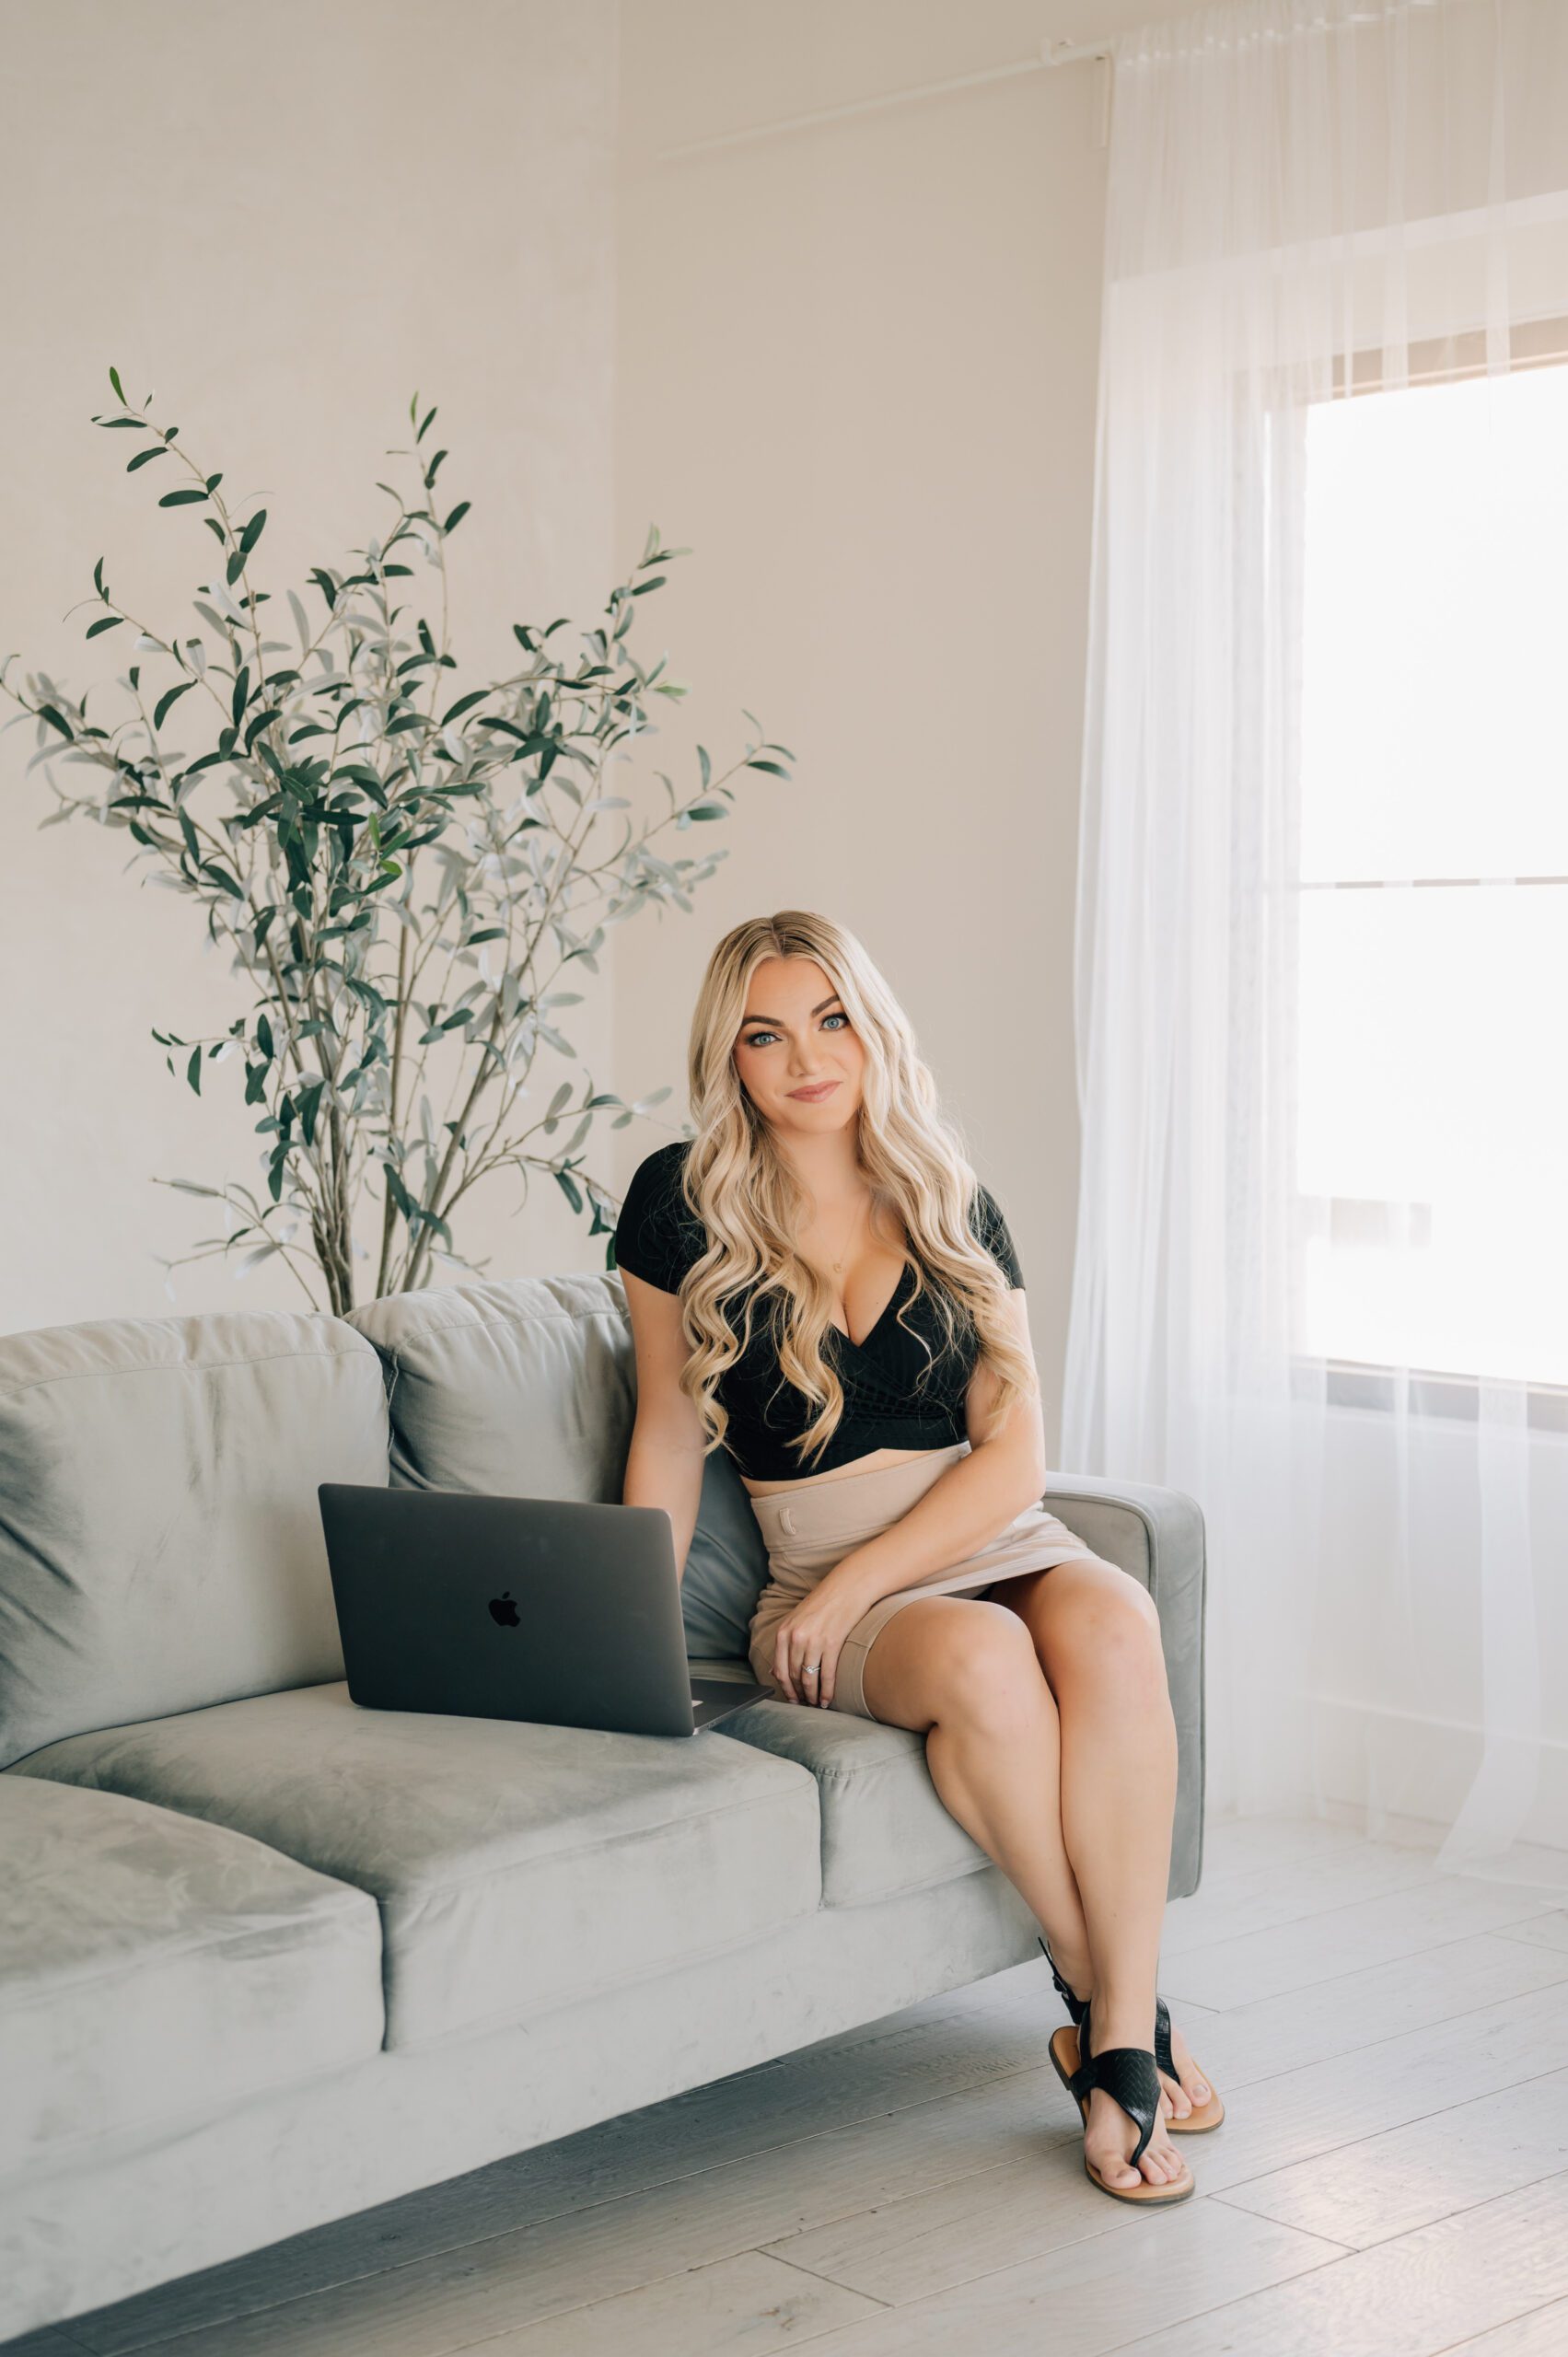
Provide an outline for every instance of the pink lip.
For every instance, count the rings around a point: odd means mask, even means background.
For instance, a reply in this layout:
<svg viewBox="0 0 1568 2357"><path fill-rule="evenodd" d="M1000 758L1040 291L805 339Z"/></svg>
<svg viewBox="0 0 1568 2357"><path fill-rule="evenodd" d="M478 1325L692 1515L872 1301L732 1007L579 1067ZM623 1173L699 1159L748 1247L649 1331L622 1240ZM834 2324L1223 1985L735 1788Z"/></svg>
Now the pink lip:
<svg viewBox="0 0 1568 2357"><path fill-rule="evenodd" d="M808 1101L819 1101L831 1093L839 1085L837 1080L790 1091L791 1096Z"/></svg>

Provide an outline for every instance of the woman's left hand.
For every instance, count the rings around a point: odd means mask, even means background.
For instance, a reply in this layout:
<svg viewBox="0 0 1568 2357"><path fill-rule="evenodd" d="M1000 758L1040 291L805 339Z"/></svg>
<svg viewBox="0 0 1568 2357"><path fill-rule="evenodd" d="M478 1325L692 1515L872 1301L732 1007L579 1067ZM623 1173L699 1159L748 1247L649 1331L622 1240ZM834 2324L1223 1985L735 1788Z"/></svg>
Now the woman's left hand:
<svg viewBox="0 0 1568 2357"><path fill-rule="evenodd" d="M838 1658L844 1638L867 1608L865 1597L847 1581L835 1578L841 1566L834 1566L777 1626L772 1669L775 1683L789 1700L830 1707L834 1694ZM806 1664L817 1664L815 1675L806 1674Z"/></svg>

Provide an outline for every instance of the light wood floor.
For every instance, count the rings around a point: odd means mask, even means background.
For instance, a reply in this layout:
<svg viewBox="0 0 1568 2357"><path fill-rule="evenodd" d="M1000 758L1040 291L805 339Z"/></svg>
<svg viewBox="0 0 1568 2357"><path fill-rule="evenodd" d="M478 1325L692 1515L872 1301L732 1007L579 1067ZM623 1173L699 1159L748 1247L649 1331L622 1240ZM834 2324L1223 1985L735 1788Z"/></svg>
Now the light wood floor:
<svg viewBox="0 0 1568 2357"><path fill-rule="evenodd" d="M1119 2351L1157 2357L1563 2357L1568 2351L1568 1916L1562 1854L1538 1852L1500 1879L1438 1875L1418 1840L1373 1845L1341 1825L1258 1819L1210 1824L1202 1889L1167 1910L1160 1986L1229 2111L1216 2133L1182 2142L1199 2193L1173 2210L1139 2214L1109 2200L1084 2177L1077 2115L1046 2060L1047 2038L1063 2018L1042 1959L757 2069L11 2345L3 2357L756 2357L808 2345L814 2357L1081 2357Z"/></svg>

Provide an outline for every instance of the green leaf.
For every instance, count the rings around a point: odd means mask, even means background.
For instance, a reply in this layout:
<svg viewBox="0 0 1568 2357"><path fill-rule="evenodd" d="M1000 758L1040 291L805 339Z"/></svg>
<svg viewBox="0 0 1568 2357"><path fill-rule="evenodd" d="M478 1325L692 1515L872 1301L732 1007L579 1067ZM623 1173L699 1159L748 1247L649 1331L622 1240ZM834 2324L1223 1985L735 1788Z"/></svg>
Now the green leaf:
<svg viewBox="0 0 1568 2357"><path fill-rule="evenodd" d="M260 537L266 522L267 511L262 508L258 510L244 528L239 539L239 549L242 555L248 557Z"/></svg>
<svg viewBox="0 0 1568 2357"><path fill-rule="evenodd" d="M475 690L458 699L441 717L440 726L444 727L459 715L482 702L490 691L489 690Z"/></svg>
<svg viewBox="0 0 1568 2357"><path fill-rule="evenodd" d="M209 877L232 896L238 900L243 900L245 896L242 888L236 879L215 861L208 859L200 864L200 872Z"/></svg>
<svg viewBox="0 0 1568 2357"><path fill-rule="evenodd" d="M125 398L120 377L117 369L111 365L109 373L111 385L118 398L123 402Z"/></svg>
<svg viewBox="0 0 1568 2357"><path fill-rule="evenodd" d="M469 511L471 502L465 500L458 504L448 515L441 528L443 535L450 534Z"/></svg>
<svg viewBox="0 0 1568 2357"><path fill-rule="evenodd" d="M192 488L177 491L164 495L157 502L160 507L169 507L205 501L207 494L204 491Z"/></svg>
<svg viewBox="0 0 1568 2357"><path fill-rule="evenodd" d="M236 583L244 568L245 559L243 552L238 549L228 557L226 572L226 583L230 587Z"/></svg>
<svg viewBox="0 0 1568 2357"><path fill-rule="evenodd" d="M95 586L100 598L108 598L103 578L103 567L104 560L101 556L95 564L93 575Z"/></svg>
<svg viewBox="0 0 1568 2357"><path fill-rule="evenodd" d="M383 1163L387 1190L397 1208L412 1226L417 1223L418 1207L410 1196L401 1177L391 1164Z"/></svg>
<svg viewBox="0 0 1568 2357"><path fill-rule="evenodd" d="M324 1084L319 1080L301 1091L297 1100L304 1140L308 1146L314 1143L315 1122Z"/></svg>
<svg viewBox="0 0 1568 2357"><path fill-rule="evenodd" d="M239 725L249 695L249 666L242 665L236 678L231 705L232 718L236 730Z"/></svg>
<svg viewBox="0 0 1568 2357"><path fill-rule="evenodd" d="M268 1016L264 1011L258 1016L256 1029L258 1043L263 1055L271 1061L274 1055L273 1037Z"/></svg>
<svg viewBox="0 0 1568 2357"><path fill-rule="evenodd" d="M127 465L126 472L134 471L160 456L167 455L167 446L161 442L157 442L137 453Z"/></svg>
<svg viewBox="0 0 1568 2357"><path fill-rule="evenodd" d="M199 1046L192 1051L187 1069L188 1083L195 1093L200 1094L202 1051Z"/></svg>
<svg viewBox="0 0 1568 2357"><path fill-rule="evenodd" d="M89 640L121 625L122 616L110 616L101 619L88 626L85 635Z"/></svg>
<svg viewBox="0 0 1568 2357"><path fill-rule="evenodd" d="M68 741L75 741L72 728L53 705L46 704L38 708L37 717L51 723Z"/></svg>
<svg viewBox="0 0 1568 2357"><path fill-rule="evenodd" d="M788 780L791 773L780 765L769 761L758 759L749 761L746 765Z"/></svg>
<svg viewBox="0 0 1568 2357"><path fill-rule="evenodd" d="M153 725L155 732L161 727L168 714L174 702L196 683L192 680L186 680L167 691L155 706Z"/></svg>

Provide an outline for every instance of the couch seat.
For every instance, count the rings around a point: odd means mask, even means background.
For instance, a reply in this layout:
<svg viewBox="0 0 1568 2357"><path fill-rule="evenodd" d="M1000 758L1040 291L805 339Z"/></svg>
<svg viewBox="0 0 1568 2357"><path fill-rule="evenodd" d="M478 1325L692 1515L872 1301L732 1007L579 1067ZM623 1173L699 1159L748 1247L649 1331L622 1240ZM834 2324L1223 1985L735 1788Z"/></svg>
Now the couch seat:
<svg viewBox="0 0 1568 2357"><path fill-rule="evenodd" d="M336 1680L65 1739L33 1754L12 1771L122 1794L229 1827L374 1896L381 1909L387 1996L387 2044L398 2047L501 2023L751 1942L820 1904L819 1788L803 1767L711 1729L688 1738L627 1735L509 1721L361 1709Z"/></svg>
<svg viewBox="0 0 1568 2357"><path fill-rule="evenodd" d="M0 1842L5 1888L0 1936L0 2176L69 2163L84 2144L127 2132L141 2136L373 2055L383 2038L380 1924L371 1899L241 1833L111 1793L86 1792L14 1773L0 1776Z"/></svg>
<svg viewBox="0 0 1568 2357"><path fill-rule="evenodd" d="M822 1903L832 1906L879 1900L945 1882L990 1864L987 1855L945 1807L930 1777L923 1736L903 1728L787 1701L761 1699L724 1723L726 1736L808 1770L817 1782L820 1806ZM694 1673L714 1675L715 1665L692 1662Z"/></svg>

